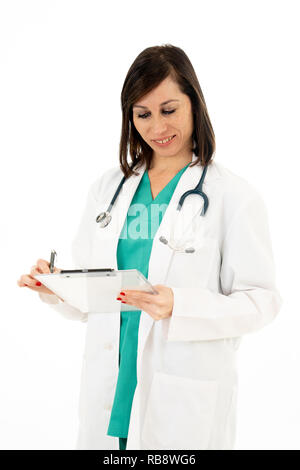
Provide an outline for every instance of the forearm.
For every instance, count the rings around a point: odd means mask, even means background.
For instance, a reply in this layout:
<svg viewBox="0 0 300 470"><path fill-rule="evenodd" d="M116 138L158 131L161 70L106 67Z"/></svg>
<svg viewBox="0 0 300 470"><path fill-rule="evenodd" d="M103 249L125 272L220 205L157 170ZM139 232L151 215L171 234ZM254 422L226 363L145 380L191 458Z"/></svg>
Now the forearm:
<svg viewBox="0 0 300 470"><path fill-rule="evenodd" d="M208 290L204 288L172 288L174 296L174 303L172 315L170 321L168 336L168 341L190 341L211 340L229 337L237 337L258 330L273 320L279 311L282 303L282 299L276 289L252 288L226 295Z"/></svg>
<svg viewBox="0 0 300 470"><path fill-rule="evenodd" d="M258 330L275 318L281 308L282 300L276 286L275 266L269 230L267 212L264 204L260 197L256 195L243 204L233 220L224 239L221 249L221 263L219 275L219 284L220 288L217 292L201 286L194 288L168 286L173 289L174 301L168 336L168 341L210 340L228 337L237 337Z"/></svg>
<svg viewBox="0 0 300 470"><path fill-rule="evenodd" d="M52 308L66 318L72 320L78 320L83 322L87 322L88 317L88 313L85 313L65 302L57 296L51 294L39 293L39 296L42 301L46 303Z"/></svg>

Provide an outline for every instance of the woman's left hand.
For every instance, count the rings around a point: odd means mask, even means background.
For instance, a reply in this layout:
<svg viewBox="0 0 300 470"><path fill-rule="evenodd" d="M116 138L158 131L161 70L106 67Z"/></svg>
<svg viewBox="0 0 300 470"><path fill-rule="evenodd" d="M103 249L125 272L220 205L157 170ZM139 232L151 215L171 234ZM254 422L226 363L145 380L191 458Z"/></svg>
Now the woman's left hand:
<svg viewBox="0 0 300 470"><path fill-rule="evenodd" d="M148 293L144 291L134 290L122 290L117 297L122 299L126 304L132 305L146 312L155 320L159 320L170 317L172 315L174 298L172 289L163 285L156 285L152 287L154 287L158 294L154 294Z"/></svg>

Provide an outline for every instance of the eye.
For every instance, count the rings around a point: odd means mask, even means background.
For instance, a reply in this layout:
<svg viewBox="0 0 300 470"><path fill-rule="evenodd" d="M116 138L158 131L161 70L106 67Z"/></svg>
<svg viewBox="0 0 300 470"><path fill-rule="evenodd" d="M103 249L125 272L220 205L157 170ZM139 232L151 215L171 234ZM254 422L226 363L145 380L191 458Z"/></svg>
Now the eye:
<svg viewBox="0 0 300 470"><path fill-rule="evenodd" d="M145 119L145 118L147 114L148 113L142 115L138 115L138 119L139 118Z"/></svg>
<svg viewBox="0 0 300 470"><path fill-rule="evenodd" d="M174 113L175 111L176 110L165 111L164 109L163 113L168 115ZM142 115L138 115L138 119L139 118L145 119L149 113L146 113Z"/></svg>

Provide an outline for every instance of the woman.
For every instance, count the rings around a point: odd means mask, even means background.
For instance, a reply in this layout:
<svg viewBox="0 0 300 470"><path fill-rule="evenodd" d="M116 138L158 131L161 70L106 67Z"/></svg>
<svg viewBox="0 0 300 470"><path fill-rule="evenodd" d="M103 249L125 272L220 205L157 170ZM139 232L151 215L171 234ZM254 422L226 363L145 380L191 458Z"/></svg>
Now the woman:
<svg viewBox="0 0 300 470"><path fill-rule="evenodd" d="M112 267L116 269L139 269L157 289L158 295L131 290L121 291L117 297L120 304L115 313L93 314L84 313L63 301L42 285L37 285L33 275L49 272L49 262L39 259L29 275L23 275L18 283L38 292L41 299L69 318L87 322L86 344L83 360L79 413L81 421L76 449L118 449L170 449L233 449L235 440L237 388L236 354L242 335L255 331L272 321L280 309L282 300L276 288L274 264L265 206L259 194L252 185L213 160L215 145L214 134L202 92L193 67L183 50L170 44L148 48L141 52L130 67L123 86L121 98L123 117L120 147L120 164L107 171L91 185L82 219L72 246L74 265L81 268ZM106 210L123 176L125 181L112 209L112 221L103 229L96 222L97 214ZM202 189L208 198L209 206L205 206L205 197L190 193L179 212L177 207L181 194L196 187L205 169L206 173ZM131 163L126 162L128 144ZM130 311L130 305L139 308Z"/></svg>

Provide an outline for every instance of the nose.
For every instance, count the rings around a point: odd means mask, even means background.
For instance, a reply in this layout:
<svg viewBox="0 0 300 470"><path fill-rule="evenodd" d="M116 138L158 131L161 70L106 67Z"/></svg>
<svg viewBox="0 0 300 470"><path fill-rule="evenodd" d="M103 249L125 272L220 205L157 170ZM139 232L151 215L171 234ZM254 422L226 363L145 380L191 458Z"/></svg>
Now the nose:
<svg viewBox="0 0 300 470"><path fill-rule="evenodd" d="M163 136L167 135L167 130L168 128L165 117L160 115L159 117L153 117L151 121L150 135L155 136L153 137L160 138L158 137Z"/></svg>

